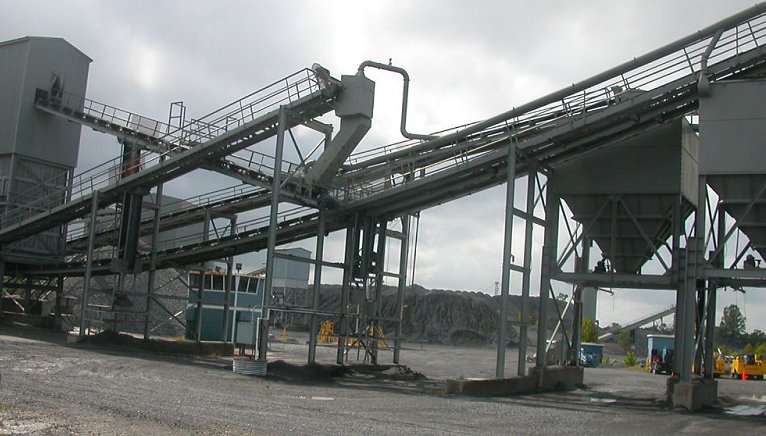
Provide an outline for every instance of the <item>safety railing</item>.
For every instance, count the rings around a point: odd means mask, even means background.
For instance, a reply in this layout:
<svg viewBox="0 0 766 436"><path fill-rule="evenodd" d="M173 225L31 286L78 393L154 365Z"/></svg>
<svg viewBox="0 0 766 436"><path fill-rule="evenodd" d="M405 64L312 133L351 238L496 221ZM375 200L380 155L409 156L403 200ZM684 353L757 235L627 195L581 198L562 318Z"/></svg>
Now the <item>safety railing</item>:
<svg viewBox="0 0 766 436"><path fill-rule="evenodd" d="M163 216L168 215L178 215L188 211L200 210L199 208L215 207L225 202L233 201L240 199L251 198L254 194L265 192L262 188L249 185L241 184L182 199L172 199L171 201L163 202L162 206L165 211ZM81 221L69 226L67 230L67 242L84 239L88 235L89 229L82 220ZM96 233L101 233L116 230L119 225L114 219L101 219L96 229ZM153 218L153 212L147 212L142 219L147 220Z"/></svg>
<svg viewBox="0 0 766 436"><path fill-rule="evenodd" d="M163 138L173 143L186 144L202 143L219 136L233 129L253 121L264 114L282 105L290 103L320 90L320 85L313 72L309 69L304 69L295 73L258 90L198 119L191 120L187 125Z"/></svg>
<svg viewBox="0 0 766 436"><path fill-rule="evenodd" d="M427 141L406 141L377 148L355 156L350 162L357 170L354 184L334 187L331 194L340 201L354 201L396 186L396 177L374 176L365 181L365 166L373 167L385 159L395 165L399 158L421 157L427 164L419 165L416 159L409 163L413 171L399 178L398 183L408 183L461 165L465 165L495 149L491 145L505 143L511 138L523 146L523 141L554 128L585 122L588 117L657 89L671 85L680 79L688 79L688 83L695 83L701 71L701 60L713 37L713 31L694 39L686 38L685 43L663 48L663 54L652 53L573 86L523 106L524 110L509 110L508 116L478 130L470 128L482 123L474 123L465 128L456 130L471 132L463 136L459 133ZM709 65L732 59L737 59L745 53L766 44L766 17L762 14L725 28L708 61ZM436 161L428 160L430 156L451 148L455 151ZM498 132L505 132L504 141L499 139Z"/></svg>
<svg viewBox="0 0 766 436"><path fill-rule="evenodd" d="M178 153L216 138L235 128L242 126L276 109L281 105L291 103L320 90L320 84L310 69L303 69L256 91L198 119L190 121L180 128L172 130L169 125L137 114L81 97L64 93L53 97L45 90L37 90L36 104L77 117L84 118L116 130L122 129L143 135L149 140L153 140L165 150L158 154L156 150L147 150L128 162L121 157L110 160L73 177L72 184L56 195L74 200L87 195L98 189L114 184L121 179L158 164L163 157ZM29 217L50 211L51 200L46 197L9 210L3 225L17 223ZM249 169L263 172L273 168L273 157L254 151L246 150L233 157L232 165L247 164ZM286 172L293 173L298 165L285 162ZM272 165L266 164L271 159Z"/></svg>
<svg viewBox="0 0 766 436"><path fill-rule="evenodd" d="M214 244L226 238L237 238L246 236L251 237L258 233L266 233L268 230L270 217L267 215L258 217L242 222L237 222L233 235L230 228L216 230L212 229L207 233L180 236L176 238L163 240L158 247L159 252L170 250L182 251L189 246L197 246L208 241L209 244ZM307 207L297 206L280 212L278 215L278 227L294 222L298 219L308 215L313 212L313 209Z"/></svg>

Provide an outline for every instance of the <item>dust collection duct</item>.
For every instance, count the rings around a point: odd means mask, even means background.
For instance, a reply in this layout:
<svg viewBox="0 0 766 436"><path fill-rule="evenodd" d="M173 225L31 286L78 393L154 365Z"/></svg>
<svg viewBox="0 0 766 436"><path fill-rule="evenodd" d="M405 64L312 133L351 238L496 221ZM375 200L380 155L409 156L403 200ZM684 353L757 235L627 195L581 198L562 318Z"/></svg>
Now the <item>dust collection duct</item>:
<svg viewBox="0 0 766 436"><path fill-rule="evenodd" d="M722 209L733 217L738 227L749 239L753 248L766 260L766 199L763 194L766 189L766 162L763 158L766 147L766 92L766 80L742 80L712 83L709 96L700 100L700 174L706 176L708 185L718 194Z"/></svg>
<svg viewBox="0 0 766 436"><path fill-rule="evenodd" d="M682 219L688 217L697 202L698 172L697 154L699 141L691 126L682 118L655 127L638 135L558 165L554 167L554 174L549 182L552 190L562 197L573 213L573 219L582 224L586 234L596 242L604 257L611 262L612 271L622 273L639 273L642 267L668 239L672 233L671 219L674 205L680 198Z"/></svg>

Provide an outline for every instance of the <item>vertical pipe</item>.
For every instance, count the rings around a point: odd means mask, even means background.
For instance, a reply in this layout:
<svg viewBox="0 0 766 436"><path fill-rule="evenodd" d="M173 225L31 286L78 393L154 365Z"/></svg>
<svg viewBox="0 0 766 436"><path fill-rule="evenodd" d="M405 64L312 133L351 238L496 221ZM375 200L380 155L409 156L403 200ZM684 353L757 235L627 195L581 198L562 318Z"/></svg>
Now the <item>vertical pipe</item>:
<svg viewBox="0 0 766 436"><path fill-rule="evenodd" d="M79 336L82 337L85 335L86 324L86 309L90 295L90 284L92 273L92 265L94 250L94 242L97 223L98 203L98 191L94 189L92 196L92 205L89 226L89 231L86 266L83 286L83 290L81 303L80 324Z"/></svg>
<svg viewBox="0 0 766 436"><path fill-rule="evenodd" d="M559 220L559 210L560 200L558 196L554 193L552 188L553 180L549 177L546 189L546 205L545 212L546 222L543 248L542 252L541 273L539 293L539 307L536 367L542 369L546 366L546 355L545 357L547 334L548 308L550 297L551 275L552 270L556 263Z"/></svg>
<svg viewBox="0 0 766 436"><path fill-rule="evenodd" d="M321 290L321 283L324 241L326 221L325 209L320 207L319 214L316 247L315 264L313 281L314 281L312 300L312 309L310 331L310 336L308 362L310 364L315 363L316 357L317 336L319 332L319 318L317 313L319 309Z"/></svg>
<svg viewBox="0 0 766 436"><path fill-rule="evenodd" d="M397 318L395 332L393 362L395 365L400 363L401 340L403 329L403 320L404 294L407 277L407 270L409 243L409 239L410 215L405 215L401 217L402 223L402 239L400 245L400 250L399 269L395 313Z"/></svg>
<svg viewBox="0 0 766 436"><path fill-rule="evenodd" d="M525 225L525 233L523 263L522 290L520 314L519 335L518 366L517 376L526 376L526 361L528 341L529 299L531 280L532 247L533 239L534 222L532 218L534 215L536 172L531 171L528 173L527 188L527 196L526 209L527 217Z"/></svg>
<svg viewBox="0 0 766 436"><path fill-rule="evenodd" d="M225 343L229 342L228 335L230 320L230 303L231 293L236 290L234 288L235 285L233 273L235 259L233 255L232 255L227 258L227 268L225 290L224 296L222 324L222 341ZM236 235L237 219L236 215L230 219L230 236L234 237ZM231 339L233 342L234 338Z"/></svg>
<svg viewBox="0 0 766 436"><path fill-rule="evenodd" d="M509 304L510 272L512 252L512 240L513 232L516 154L515 144L512 140L508 147L508 153L506 175L506 193L504 239L502 266L501 303L498 330L498 336L496 366L495 377L500 378L505 377L505 354L508 341L507 338L507 328Z"/></svg>
<svg viewBox="0 0 766 436"><path fill-rule="evenodd" d="M269 226L267 248L266 274L264 292L262 296L261 309L261 317L268 320L262 324L263 328L258 333L268 338L268 326L270 298L273 290L276 240L277 235L279 204L279 194L281 183L281 172L282 160L286 127L286 107L280 106L278 115L276 145L272 186ZM259 340L258 345L258 360L266 360L267 356L267 340Z"/></svg>

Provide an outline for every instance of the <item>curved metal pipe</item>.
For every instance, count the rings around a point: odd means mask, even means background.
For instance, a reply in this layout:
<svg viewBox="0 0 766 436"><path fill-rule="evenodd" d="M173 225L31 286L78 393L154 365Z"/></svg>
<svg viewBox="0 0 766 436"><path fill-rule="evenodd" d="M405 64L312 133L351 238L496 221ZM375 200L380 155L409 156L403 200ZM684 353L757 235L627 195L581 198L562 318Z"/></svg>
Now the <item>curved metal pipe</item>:
<svg viewBox="0 0 766 436"><path fill-rule="evenodd" d="M700 61L700 76L698 82L698 95L701 97L710 97L710 85L708 63L709 57L723 34L723 29L719 29L712 38L705 51L701 56Z"/></svg>
<svg viewBox="0 0 766 436"><path fill-rule="evenodd" d="M403 76L403 88L402 107L400 129L401 134L406 138L410 139L427 140L435 138L437 137L433 135L426 135L409 133L406 129L406 119L408 102L409 74L402 68L367 60L361 63L358 69L358 74L364 75L364 70L366 67L370 67L397 73Z"/></svg>

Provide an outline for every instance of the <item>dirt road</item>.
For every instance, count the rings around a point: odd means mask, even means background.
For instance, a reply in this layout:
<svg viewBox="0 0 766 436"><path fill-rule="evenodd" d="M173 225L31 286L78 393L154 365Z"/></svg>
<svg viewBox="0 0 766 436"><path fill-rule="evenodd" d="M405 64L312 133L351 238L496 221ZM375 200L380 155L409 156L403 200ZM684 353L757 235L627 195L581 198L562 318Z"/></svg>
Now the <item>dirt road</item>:
<svg viewBox="0 0 766 436"><path fill-rule="evenodd" d="M722 407L696 415L674 412L656 401L666 378L624 368L599 368L586 371L586 388L572 391L501 398L448 397L441 394L442 376L461 368L471 368L473 356L492 356L492 349L456 349L412 346L402 357L417 372L421 361L427 380L408 373L372 374L360 372L330 379L308 379L286 375L257 378L233 374L226 359L187 357L146 353L119 347L101 347L67 344L63 336L36 329L0 326L0 434L378 434L382 435L423 434L663 434L714 432L761 435L766 427L766 382L721 380ZM306 345L277 344L272 358L303 361ZM322 359L332 355L334 349L320 349ZM488 357L479 357L482 368Z"/></svg>

